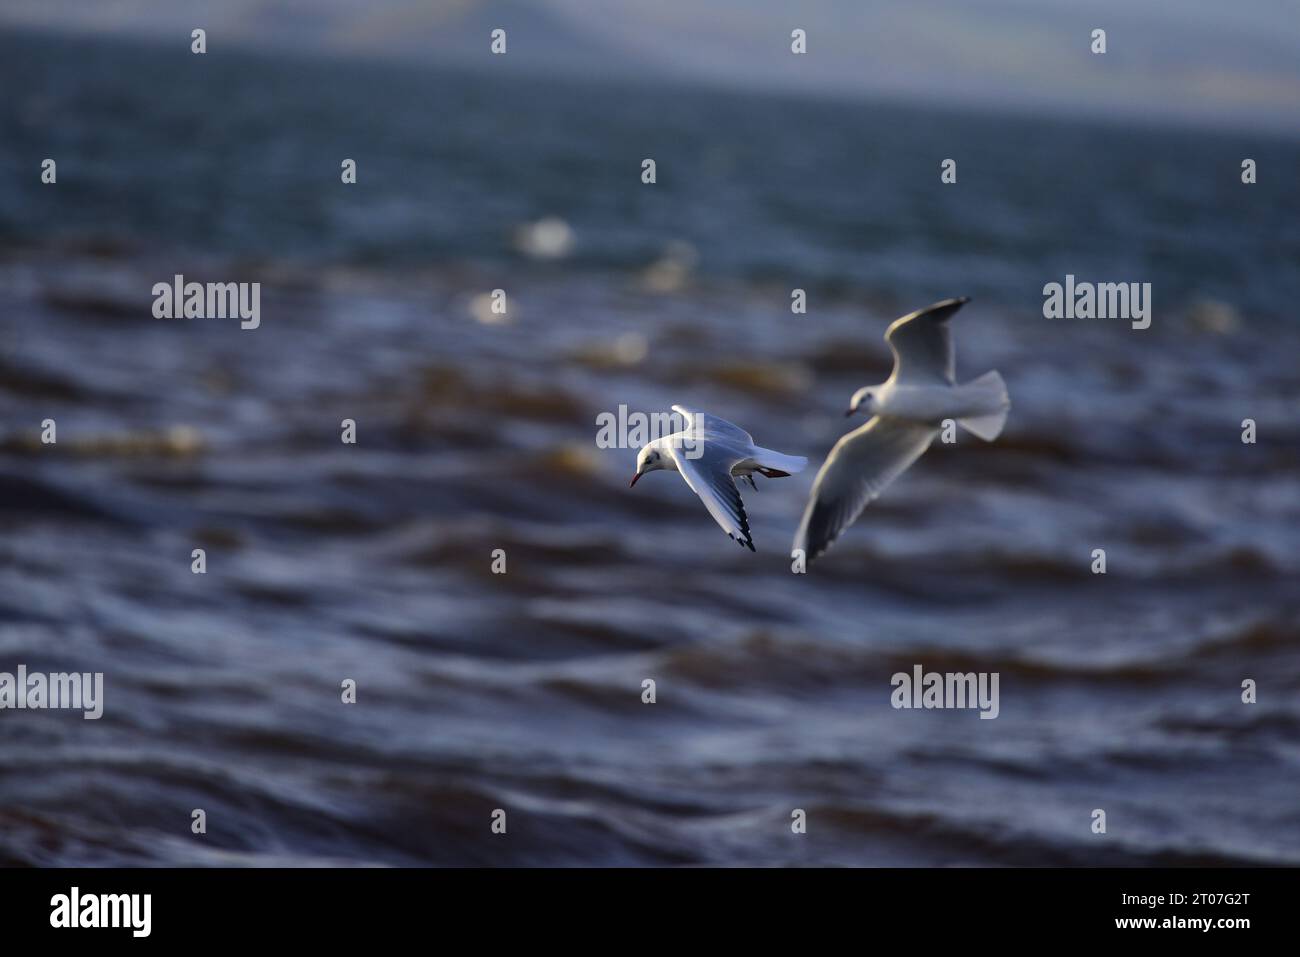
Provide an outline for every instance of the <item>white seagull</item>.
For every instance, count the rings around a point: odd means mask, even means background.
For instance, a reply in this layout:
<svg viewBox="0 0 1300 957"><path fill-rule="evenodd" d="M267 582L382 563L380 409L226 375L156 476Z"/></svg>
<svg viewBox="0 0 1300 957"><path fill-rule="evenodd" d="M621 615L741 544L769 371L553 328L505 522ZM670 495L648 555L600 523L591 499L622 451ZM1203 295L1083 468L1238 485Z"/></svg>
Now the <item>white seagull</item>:
<svg viewBox="0 0 1300 957"><path fill-rule="evenodd" d="M882 385L863 387L853 394L846 417L862 409L873 416L865 425L841 437L818 473L793 545L794 553L802 551L808 563L820 556L859 515L866 506L926 451L945 419L952 419L984 441L994 441L1003 429L1010 403L1001 374L993 370L962 386L955 383L955 354L947 321L970 299L966 297L943 300L893 322L884 336L896 359L891 376Z"/></svg>
<svg viewBox="0 0 1300 957"><path fill-rule="evenodd" d="M785 477L806 468L807 458L787 455L756 446L750 434L728 421L706 413L693 411L675 405L671 408L687 421L687 429L647 443L638 454L637 469L629 488L645 473L663 469L679 471L688 485L701 499L712 516L730 537L751 550L755 551L744 506L733 476L745 477L756 490L753 476L755 472L770 478Z"/></svg>

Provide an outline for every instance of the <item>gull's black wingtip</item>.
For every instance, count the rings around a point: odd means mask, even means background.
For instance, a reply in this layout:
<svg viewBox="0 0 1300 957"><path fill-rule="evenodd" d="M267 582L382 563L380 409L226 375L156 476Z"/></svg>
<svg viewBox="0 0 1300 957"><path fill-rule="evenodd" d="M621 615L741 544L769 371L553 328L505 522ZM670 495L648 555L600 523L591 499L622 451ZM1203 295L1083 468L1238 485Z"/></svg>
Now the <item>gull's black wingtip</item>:
<svg viewBox="0 0 1300 957"><path fill-rule="evenodd" d="M733 534L728 533L729 538L738 543L742 547L747 547L752 552L756 552L756 549L752 542L752 538L739 538Z"/></svg>
<svg viewBox="0 0 1300 957"><path fill-rule="evenodd" d="M940 300L919 311L913 316L920 317L924 316L940 323L945 323L965 305L971 301L971 297L963 296Z"/></svg>

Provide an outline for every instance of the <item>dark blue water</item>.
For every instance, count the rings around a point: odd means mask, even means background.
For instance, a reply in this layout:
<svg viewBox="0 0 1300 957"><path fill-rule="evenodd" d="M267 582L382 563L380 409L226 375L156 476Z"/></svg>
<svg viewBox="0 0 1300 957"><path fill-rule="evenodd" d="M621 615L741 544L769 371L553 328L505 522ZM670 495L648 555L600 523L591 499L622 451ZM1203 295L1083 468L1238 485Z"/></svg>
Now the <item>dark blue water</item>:
<svg viewBox="0 0 1300 957"><path fill-rule="evenodd" d="M656 87L633 87L245 55L189 53L9 34L0 38L0 670L104 671L105 717L0 710L0 861L12 864L178 863L595 864L1145 864L1299 862L1300 374L1300 187L1297 143L1212 133ZM676 476L653 475L627 490L636 451L596 448L597 414L692 404L746 425L759 443L820 461L841 431L848 394L889 373L883 329L898 314L951 294L975 297L955 321L960 379L999 368L1014 401L1006 433L994 444L937 445L805 576L791 575L787 549L813 473L746 492L757 555L735 548ZM890 676L919 663L928 670L999 672L1001 716L892 710ZM179 272L198 280L262 282L262 325L152 318L152 285ZM1065 277L1152 283L1153 325L1043 319L1041 287ZM521 252L520 230L546 216L568 224L573 247L554 260ZM498 287L510 295L510 322L490 323L478 297ZM939 184L940 160L958 159L958 184ZM808 315L790 314L794 286L809 291ZM58 445L38 442L42 419L58 420ZM192 548L208 549L208 574L190 574ZM339 183L342 158L358 160L358 184ZM358 445L339 443L341 419L357 420ZM44 157L58 160L58 185L38 181ZM190 834L190 811L207 810L209 834ZM1259 183L1240 183L1242 158L1258 161ZM1090 573L1092 549L1107 549L1107 575ZM790 833L792 809L808 811L808 834ZM493 809L508 810L507 835L490 833ZM643 158L657 160L658 183L639 182ZM357 704L339 703L344 678L358 681ZM1259 703L1240 703L1245 678L1259 682ZM1108 811L1106 835L1089 830L1094 807ZM1258 442L1240 442L1242 419L1257 420ZM505 576L489 569L496 548L509 555ZM644 679L657 681L657 704L641 703Z"/></svg>

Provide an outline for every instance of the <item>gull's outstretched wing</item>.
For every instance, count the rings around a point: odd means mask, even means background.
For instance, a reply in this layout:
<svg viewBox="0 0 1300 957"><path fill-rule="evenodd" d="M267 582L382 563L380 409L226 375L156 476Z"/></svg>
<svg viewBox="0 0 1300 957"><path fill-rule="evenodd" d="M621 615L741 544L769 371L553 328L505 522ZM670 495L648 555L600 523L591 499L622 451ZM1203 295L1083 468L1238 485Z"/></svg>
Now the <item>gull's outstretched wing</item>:
<svg viewBox="0 0 1300 957"><path fill-rule="evenodd" d="M939 431L934 427L877 415L860 428L843 436L833 449L818 474L793 545L793 550L803 550L807 563L820 556L858 516L869 502L922 455Z"/></svg>
<svg viewBox="0 0 1300 957"><path fill-rule="evenodd" d="M742 499L730 471L745 455L724 441L706 442L702 445L702 454L693 458L682 447L669 447L680 472L690 488L699 496L712 516L728 535L751 550L755 551Z"/></svg>
<svg viewBox="0 0 1300 957"><path fill-rule="evenodd" d="M698 431L706 437L711 436L726 437L753 446L753 440L751 435L739 427L719 417L707 413L691 410L679 405L672 405L672 410L682 416L686 420L688 433Z"/></svg>
<svg viewBox="0 0 1300 957"><path fill-rule="evenodd" d="M955 354L947 322L970 298L962 297L941 301L898 319L889 326L884 338L894 352L895 362L893 378L905 382L955 384Z"/></svg>

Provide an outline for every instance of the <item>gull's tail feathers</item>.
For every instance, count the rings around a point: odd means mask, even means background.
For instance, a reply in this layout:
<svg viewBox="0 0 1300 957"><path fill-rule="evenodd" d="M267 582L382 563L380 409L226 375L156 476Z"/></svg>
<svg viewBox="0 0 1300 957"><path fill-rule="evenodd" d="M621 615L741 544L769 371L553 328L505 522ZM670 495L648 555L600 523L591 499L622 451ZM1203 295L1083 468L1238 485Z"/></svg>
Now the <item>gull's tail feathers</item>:
<svg viewBox="0 0 1300 957"><path fill-rule="evenodd" d="M1003 430L1010 406L1009 397L1005 383L997 371L991 371L960 387L964 398L969 399L973 408L990 410L956 420L960 425L984 441L990 442L996 439Z"/></svg>
<svg viewBox="0 0 1300 957"><path fill-rule="evenodd" d="M757 465L764 469L787 475L791 475L802 471L806 468L808 460L804 457L787 455L763 448L756 448L753 458Z"/></svg>

